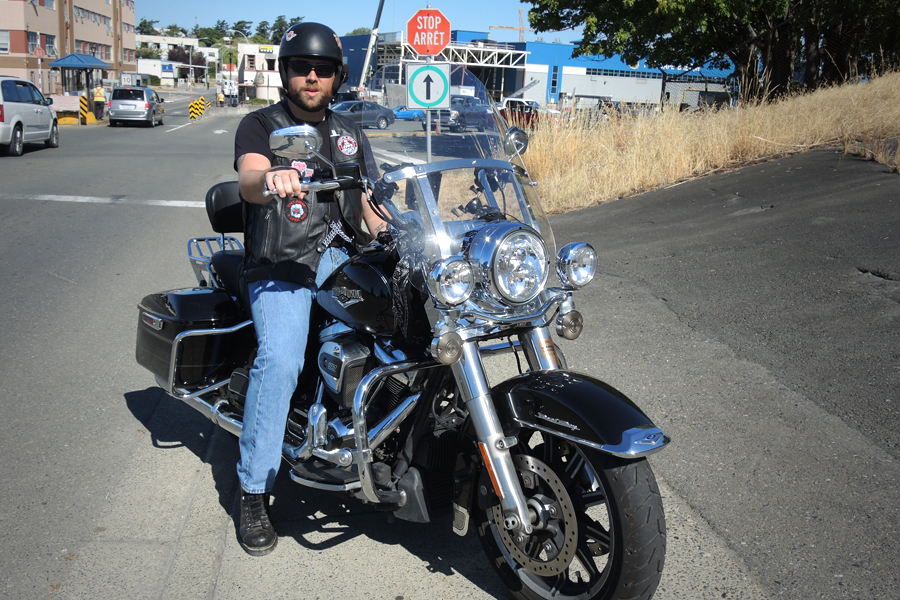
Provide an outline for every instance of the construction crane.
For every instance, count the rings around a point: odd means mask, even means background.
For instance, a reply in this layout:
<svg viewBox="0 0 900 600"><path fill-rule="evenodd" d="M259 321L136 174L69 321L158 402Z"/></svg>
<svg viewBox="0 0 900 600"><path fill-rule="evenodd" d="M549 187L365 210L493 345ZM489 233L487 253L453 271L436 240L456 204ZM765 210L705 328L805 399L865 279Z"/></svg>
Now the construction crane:
<svg viewBox="0 0 900 600"><path fill-rule="evenodd" d="M489 29L500 29L515 30L519 31L519 42L523 42L525 41L524 37L526 29L524 26L523 14L522 13L523 9L519 8L519 27L501 26L489 26Z"/></svg>

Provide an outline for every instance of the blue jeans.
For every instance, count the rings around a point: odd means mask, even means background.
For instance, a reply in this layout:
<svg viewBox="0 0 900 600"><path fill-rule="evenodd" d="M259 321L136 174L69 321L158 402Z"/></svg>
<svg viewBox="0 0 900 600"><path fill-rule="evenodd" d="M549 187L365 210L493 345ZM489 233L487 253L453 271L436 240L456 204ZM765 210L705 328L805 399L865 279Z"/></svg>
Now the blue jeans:
<svg viewBox="0 0 900 600"><path fill-rule="evenodd" d="M252 316L258 339L258 351L249 378L240 443L240 459L237 466L239 480L244 491L253 494L266 493L272 488L281 460L281 451L291 399L303 366L309 328L309 319L315 293L327 277L349 258L344 249L328 248L320 259L314 289L287 282L269 280L248 283L248 289Z"/></svg>

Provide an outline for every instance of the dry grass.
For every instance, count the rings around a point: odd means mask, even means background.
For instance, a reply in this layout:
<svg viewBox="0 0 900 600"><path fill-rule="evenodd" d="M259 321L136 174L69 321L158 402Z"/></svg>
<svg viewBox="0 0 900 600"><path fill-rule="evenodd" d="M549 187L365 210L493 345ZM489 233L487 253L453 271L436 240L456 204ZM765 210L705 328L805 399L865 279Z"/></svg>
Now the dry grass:
<svg viewBox="0 0 900 600"><path fill-rule="evenodd" d="M669 185L752 162L799 152L825 145L837 145L845 150L885 164L897 172L900 162L896 139L900 134L900 73L893 73L862 83L831 88L769 104L687 113L668 111L662 114L613 116L607 120L590 123L577 116L569 123L557 124L545 120L531 132L527 161L533 177L541 182L541 197L549 213L558 213Z"/></svg>

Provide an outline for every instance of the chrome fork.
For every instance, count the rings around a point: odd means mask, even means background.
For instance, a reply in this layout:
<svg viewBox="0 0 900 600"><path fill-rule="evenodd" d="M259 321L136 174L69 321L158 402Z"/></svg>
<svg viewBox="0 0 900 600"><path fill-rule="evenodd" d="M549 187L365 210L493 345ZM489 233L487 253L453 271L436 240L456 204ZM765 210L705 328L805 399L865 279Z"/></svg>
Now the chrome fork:
<svg viewBox="0 0 900 600"><path fill-rule="evenodd" d="M522 491L510 450L518 442L514 437L508 439L504 434L493 403L488 382L477 343L472 340L462 344L462 357L451 368L474 426L479 448L504 513L504 527L508 530L530 534L533 530L526 500Z"/></svg>

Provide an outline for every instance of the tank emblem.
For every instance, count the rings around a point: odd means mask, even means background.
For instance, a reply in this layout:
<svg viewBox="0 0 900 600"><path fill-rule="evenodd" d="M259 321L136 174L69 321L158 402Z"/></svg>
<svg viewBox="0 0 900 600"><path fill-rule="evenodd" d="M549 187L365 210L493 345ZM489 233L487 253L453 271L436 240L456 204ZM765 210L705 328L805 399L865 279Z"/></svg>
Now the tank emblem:
<svg viewBox="0 0 900 600"><path fill-rule="evenodd" d="M337 142L337 146L341 153L347 156L351 156L357 154L358 150L358 143L352 136L343 135Z"/></svg>
<svg viewBox="0 0 900 600"><path fill-rule="evenodd" d="M334 287L332 290L332 297L344 308L359 302L362 301L362 294L360 290L343 287Z"/></svg>

